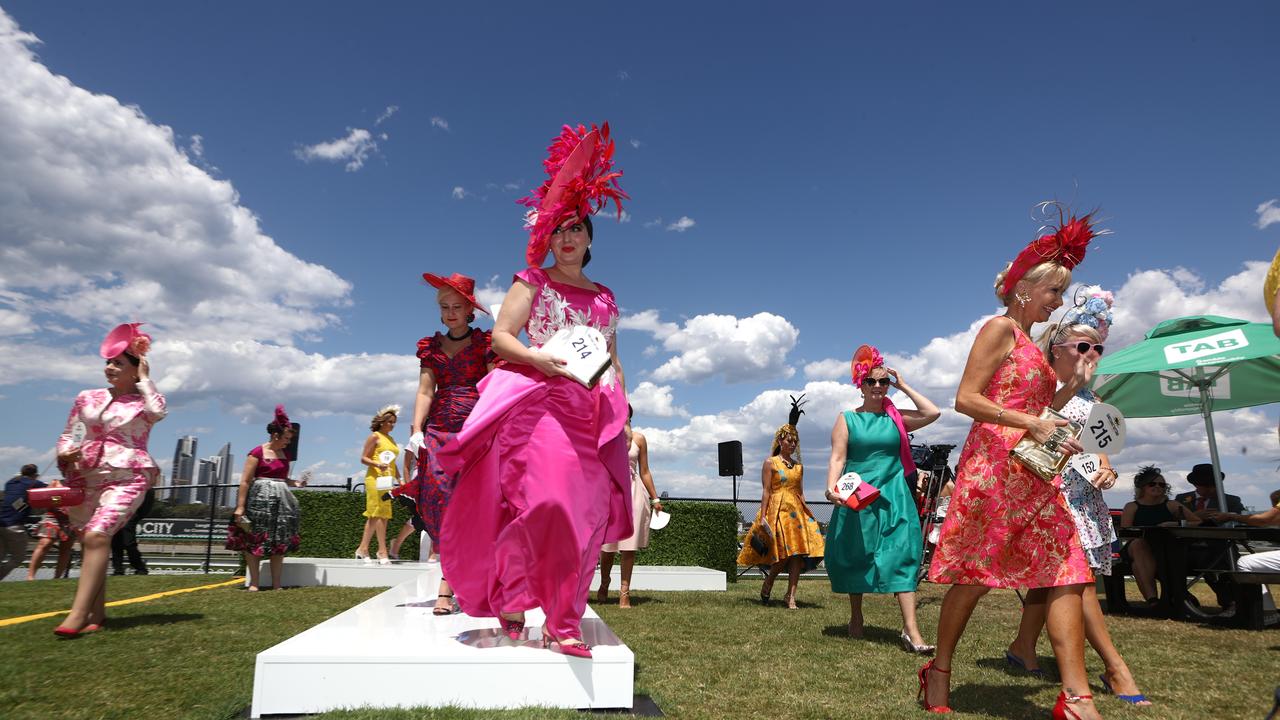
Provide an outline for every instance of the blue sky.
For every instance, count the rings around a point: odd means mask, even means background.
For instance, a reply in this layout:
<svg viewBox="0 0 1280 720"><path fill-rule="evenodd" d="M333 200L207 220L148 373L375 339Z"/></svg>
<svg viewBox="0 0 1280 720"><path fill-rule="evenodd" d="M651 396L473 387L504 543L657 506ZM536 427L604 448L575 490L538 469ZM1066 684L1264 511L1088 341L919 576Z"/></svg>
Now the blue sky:
<svg viewBox="0 0 1280 720"><path fill-rule="evenodd" d="M1280 243L1279 195L1280 55L1269 32L1280 19L1275 3L1191 4L806 4L798 10L763 3L570 6L308 3L131 4L4 2L0 124L0 345L5 465L47 457L75 390L98 382L96 341L116 321L150 320L158 337L154 365L174 411L153 433L152 452L167 460L177 435L195 431L206 454L228 440L239 455L254 445L277 400L305 424L302 462L327 479L353 474L368 415L385 402L412 403L415 340L440 327L420 272L472 274L495 303L524 258L516 201L540 181L543 149L564 122L611 122L630 202L627 222L599 221L591 277L615 289L626 316L620 347L660 487L676 494L728 494L728 483L712 478L715 441L740 438L757 468L770 430L785 419L785 395L808 390L813 401L801 429L813 496L818 495L832 417L858 401L841 366L859 343L874 342L938 403L949 407L975 322L996 309L991 278L1037 230L1028 212L1040 200L1058 198L1101 213L1114 234L1096 243L1076 278L1118 291L1115 348L1136 340L1159 319L1204 311L1262 320L1261 267ZM1257 505L1277 485L1275 408L1217 417L1229 487ZM1121 469L1152 461L1187 470L1208 452L1194 420L1137 421ZM968 423L951 411L924 439L959 443Z"/></svg>

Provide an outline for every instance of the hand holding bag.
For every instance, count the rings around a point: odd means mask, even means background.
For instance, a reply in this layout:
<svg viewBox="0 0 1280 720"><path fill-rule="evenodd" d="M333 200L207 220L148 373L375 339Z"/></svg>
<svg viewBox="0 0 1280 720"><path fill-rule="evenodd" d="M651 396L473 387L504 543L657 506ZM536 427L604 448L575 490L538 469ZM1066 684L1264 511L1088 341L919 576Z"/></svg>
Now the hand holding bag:
<svg viewBox="0 0 1280 720"><path fill-rule="evenodd" d="M863 480L857 472L849 472L841 476L836 483L836 494L841 500L845 506L855 511L863 510L876 501L880 496L880 490Z"/></svg>
<svg viewBox="0 0 1280 720"><path fill-rule="evenodd" d="M1068 425L1058 427L1044 444L1038 443L1026 432L1011 451L1011 457L1028 470L1047 481L1051 481L1060 474L1068 461L1069 456L1059 450L1059 444L1069 438L1078 438L1083 426L1070 421ZM1039 415L1040 419L1051 420L1066 420L1066 417L1049 407L1045 407Z"/></svg>
<svg viewBox="0 0 1280 720"><path fill-rule="evenodd" d="M755 552L762 556L768 555L773 545L773 539L771 531L767 523L762 521L753 527L749 540L750 545Z"/></svg>

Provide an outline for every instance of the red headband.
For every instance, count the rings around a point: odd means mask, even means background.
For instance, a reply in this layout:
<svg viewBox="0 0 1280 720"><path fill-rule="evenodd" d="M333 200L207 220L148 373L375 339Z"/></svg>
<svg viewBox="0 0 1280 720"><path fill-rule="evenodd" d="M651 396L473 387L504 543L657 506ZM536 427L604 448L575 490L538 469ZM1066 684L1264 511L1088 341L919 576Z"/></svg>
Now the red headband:
<svg viewBox="0 0 1280 720"><path fill-rule="evenodd" d="M1054 262L1070 270L1077 266L1084 259L1088 244L1096 235L1091 224L1092 213L1079 218L1072 216L1053 234L1044 235L1031 242L1018 254L1005 276L1001 289L1001 297L1006 296L1031 268L1042 262Z"/></svg>

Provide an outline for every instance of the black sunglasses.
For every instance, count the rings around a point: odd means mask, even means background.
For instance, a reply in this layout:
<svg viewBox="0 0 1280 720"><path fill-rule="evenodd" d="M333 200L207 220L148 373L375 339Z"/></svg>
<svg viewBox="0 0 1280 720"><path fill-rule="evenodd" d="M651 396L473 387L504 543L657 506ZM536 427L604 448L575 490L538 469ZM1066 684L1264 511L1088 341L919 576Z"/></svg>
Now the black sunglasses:
<svg viewBox="0 0 1280 720"><path fill-rule="evenodd" d="M1088 342L1082 341L1074 344L1075 347L1080 354L1087 353L1091 348L1100 356L1104 353L1104 344L1092 344ZM1062 343L1058 346L1070 346L1070 343Z"/></svg>
<svg viewBox="0 0 1280 720"><path fill-rule="evenodd" d="M863 384L869 386L876 386L877 384L882 387L887 387L891 385L891 380L889 377L885 377L877 379L868 377L862 381Z"/></svg>

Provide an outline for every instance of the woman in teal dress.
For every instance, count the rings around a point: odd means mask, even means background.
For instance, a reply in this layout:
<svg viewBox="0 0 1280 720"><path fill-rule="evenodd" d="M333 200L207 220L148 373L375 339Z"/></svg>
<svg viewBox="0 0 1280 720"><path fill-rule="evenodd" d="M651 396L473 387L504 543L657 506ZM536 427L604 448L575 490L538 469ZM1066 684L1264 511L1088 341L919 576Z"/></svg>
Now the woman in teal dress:
<svg viewBox="0 0 1280 720"><path fill-rule="evenodd" d="M826 566L833 592L849 593L851 613L848 632L851 637L863 636L862 596L867 593L895 593L903 616L902 644L909 652L929 654L934 647L925 644L916 622L915 593L923 545L917 507L905 475L914 471L907 434L938 420L940 413L935 405L903 381L900 374L884 365L884 360L875 348L865 345L857 350L852 361L853 383L861 388L864 401L857 409L844 412L836 420L832 435L832 446L826 495L835 505L826 536ZM840 476L853 471L880 491L880 497L863 510L855 511L844 505L834 491ZM899 411L887 397L890 387L903 392L917 409Z"/></svg>

